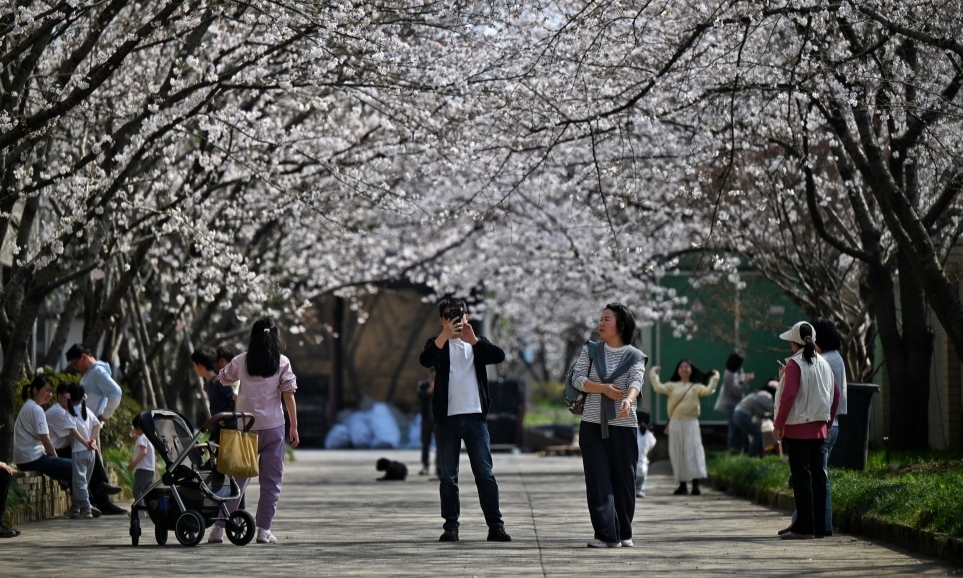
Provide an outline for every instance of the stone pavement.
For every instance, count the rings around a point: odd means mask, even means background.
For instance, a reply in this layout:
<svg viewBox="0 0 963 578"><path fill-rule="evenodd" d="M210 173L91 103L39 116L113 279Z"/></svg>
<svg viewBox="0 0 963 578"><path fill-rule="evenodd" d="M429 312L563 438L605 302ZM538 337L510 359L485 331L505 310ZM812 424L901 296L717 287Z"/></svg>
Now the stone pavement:
<svg viewBox="0 0 963 578"><path fill-rule="evenodd" d="M93 520L50 520L24 525L22 537L0 541L0 577L216 576L624 576L647 573L663 576L794 576L803 574L832 576L961 575L963 570L858 537L839 535L823 540L787 542L778 540L774 533L788 523L787 515L707 488L701 497L671 495L674 485L666 461L652 465L647 498L639 500L634 529L636 547L598 550L584 547L593 534L585 503L581 461L578 457L540 457L530 454L494 454L505 526L515 541L505 544L489 542L466 456L462 454L462 521L459 543L437 543L442 530L437 484L419 475L417 451L337 451L301 450L287 467L281 501L273 529L279 544L236 547L229 543L185 548L171 535L168 546L155 545L151 523L146 520L140 547L131 547L127 517L105 517ZM408 463L410 476L406 482L376 482L375 460L383 456ZM252 514L257 491L247 493Z"/></svg>

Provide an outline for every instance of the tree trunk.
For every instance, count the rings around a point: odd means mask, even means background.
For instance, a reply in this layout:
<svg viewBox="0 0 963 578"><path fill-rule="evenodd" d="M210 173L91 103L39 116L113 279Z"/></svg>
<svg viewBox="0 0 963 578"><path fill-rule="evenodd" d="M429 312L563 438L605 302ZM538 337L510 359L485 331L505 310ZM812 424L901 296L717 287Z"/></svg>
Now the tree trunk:
<svg viewBox="0 0 963 578"><path fill-rule="evenodd" d="M14 404L17 382L27 375L27 371L30 361L28 354L33 332L33 326L44 300L45 294L26 291L21 305L20 313L7 342L3 344L4 359L2 369L0 369L0 426L0 461L8 462L12 461L13 443L13 432L15 421Z"/></svg>
<svg viewBox="0 0 963 578"><path fill-rule="evenodd" d="M903 312L901 328L897 316L895 289L889 270L873 267L869 274L870 291L876 316L882 348L890 385L890 406L889 435L891 448L898 450L925 450L928 446L928 413L930 369L934 337L926 324L926 302L922 290L912 291L912 286L917 283L909 271L901 275L900 304Z"/></svg>

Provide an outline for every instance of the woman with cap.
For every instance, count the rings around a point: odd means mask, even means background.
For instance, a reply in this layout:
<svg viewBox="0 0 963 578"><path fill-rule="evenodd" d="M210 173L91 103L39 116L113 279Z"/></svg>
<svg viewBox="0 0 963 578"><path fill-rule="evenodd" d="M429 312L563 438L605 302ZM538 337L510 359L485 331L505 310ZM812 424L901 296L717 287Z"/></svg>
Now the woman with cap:
<svg viewBox="0 0 963 578"><path fill-rule="evenodd" d="M828 362L817 354L815 347L815 329L808 322L798 322L789 330L780 335L781 339L789 341L793 355L787 359L785 368L780 370L781 378L775 401L774 439L782 443L788 455L797 516L789 531L781 535L781 539L808 539L825 536L825 505L827 483L826 473L823 468L826 436L838 409L840 391Z"/></svg>

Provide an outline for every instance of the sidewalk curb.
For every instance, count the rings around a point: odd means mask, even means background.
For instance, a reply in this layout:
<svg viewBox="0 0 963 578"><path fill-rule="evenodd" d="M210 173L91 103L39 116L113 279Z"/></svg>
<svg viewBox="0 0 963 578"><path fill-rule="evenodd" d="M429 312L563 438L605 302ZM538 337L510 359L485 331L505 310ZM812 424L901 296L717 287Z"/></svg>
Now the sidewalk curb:
<svg viewBox="0 0 963 578"><path fill-rule="evenodd" d="M892 523L873 517L834 512L834 526L848 533L892 544L906 549L910 551L942 560L958 566L963 566L963 539L948 537L944 534L927 531L901 524ZM728 494L750 499L754 502L781 510L791 514L796 508L791 491L785 490L773 492L756 487L746 488L731 484L723 477L710 475L707 480L712 487Z"/></svg>

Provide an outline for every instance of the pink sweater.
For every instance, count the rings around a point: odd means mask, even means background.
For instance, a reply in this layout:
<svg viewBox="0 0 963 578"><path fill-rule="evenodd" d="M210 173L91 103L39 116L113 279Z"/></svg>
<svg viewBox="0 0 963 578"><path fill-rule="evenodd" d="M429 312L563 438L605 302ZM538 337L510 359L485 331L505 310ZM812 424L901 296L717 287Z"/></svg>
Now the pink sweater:
<svg viewBox="0 0 963 578"><path fill-rule="evenodd" d="M226 366L220 370L218 377L222 383L228 385L240 380L240 387L237 394L236 407L237 412L251 413L256 417L252 430L261 430L272 429L284 425L283 402L282 392L293 392L297 390L296 378L292 371L289 359L281 354L278 373L270 377L252 376L247 372L245 352L237 356Z"/></svg>

